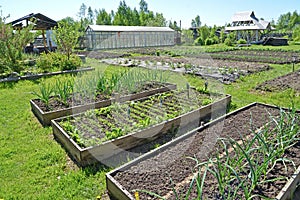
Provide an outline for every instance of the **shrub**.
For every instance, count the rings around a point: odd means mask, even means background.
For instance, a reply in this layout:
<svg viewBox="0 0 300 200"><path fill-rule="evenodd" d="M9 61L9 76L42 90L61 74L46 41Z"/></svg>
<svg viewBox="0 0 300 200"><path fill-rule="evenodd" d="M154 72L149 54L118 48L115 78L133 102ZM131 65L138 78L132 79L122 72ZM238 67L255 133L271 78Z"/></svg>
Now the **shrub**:
<svg viewBox="0 0 300 200"><path fill-rule="evenodd" d="M210 45L214 44L214 42L212 38L207 38L205 41L205 45Z"/></svg>
<svg viewBox="0 0 300 200"><path fill-rule="evenodd" d="M201 37L199 37L194 41L194 45L198 45L196 46L200 45L199 46L204 44L204 43Z"/></svg>
<svg viewBox="0 0 300 200"><path fill-rule="evenodd" d="M244 39L240 39L236 42L239 44L247 44L247 41Z"/></svg>
<svg viewBox="0 0 300 200"><path fill-rule="evenodd" d="M226 38L224 42L224 44L228 46L232 46L233 45L231 40L229 39L231 38Z"/></svg>
<svg viewBox="0 0 300 200"><path fill-rule="evenodd" d="M33 23L15 32L11 24L6 24L5 22L5 18L3 19L0 14L0 69L0 73L8 73L15 72L20 73L22 69L23 71L24 66L22 63L23 59L23 55L24 47L30 42L34 39L35 35L31 31L33 27Z"/></svg>
<svg viewBox="0 0 300 200"><path fill-rule="evenodd" d="M46 72L58 70L64 71L65 70L73 70L80 66L81 66L81 59L76 55L70 55L70 56L68 60L67 55L55 52L50 52L52 53L44 54L46 53L41 54L39 59L37 61L36 65L41 71Z"/></svg>

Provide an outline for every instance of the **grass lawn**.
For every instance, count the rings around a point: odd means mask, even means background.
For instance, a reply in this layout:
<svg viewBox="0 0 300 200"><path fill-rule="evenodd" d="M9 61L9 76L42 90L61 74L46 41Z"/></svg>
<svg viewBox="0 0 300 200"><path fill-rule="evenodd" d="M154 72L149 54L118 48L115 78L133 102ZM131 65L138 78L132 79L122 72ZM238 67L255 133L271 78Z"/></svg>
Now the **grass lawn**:
<svg viewBox="0 0 300 200"><path fill-rule="evenodd" d="M43 128L30 110L29 100L36 97L31 92L38 89L39 83L44 81L48 82L52 82L56 79L65 78L65 76L55 76L55 77L40 79L37 81L20 81L14 84L0 84L0 147L0 199L94 199L98 196L102 196L105 192L105 173L110 170L106 168L96 169L91 167L80 169L73 164L69 159L65 151L53 138L51 128ZM255 101L289 107L293 101L298 109L300 109L300 101L299 94L289 90L276 93L265 93L253 90L256 85L265 81L287 73L291 71L291 65L272 65L273 69L269 71L257 73L243 78L237 82L230 85L223 85L219 83L210 83L209 87L213 88L218 87L226 93L232 95L233 102L238 108ZM203 87L204 81L198 77L193 76L171 75L171 81L176 83L180 80L183 87L185 79L192 85L198 87ZM108 73L118 70L123 70L124 68L113 66L108 66L101 64L92 60L88 60L88 64ZM299 63L295 69L300 69Z"/></svg>

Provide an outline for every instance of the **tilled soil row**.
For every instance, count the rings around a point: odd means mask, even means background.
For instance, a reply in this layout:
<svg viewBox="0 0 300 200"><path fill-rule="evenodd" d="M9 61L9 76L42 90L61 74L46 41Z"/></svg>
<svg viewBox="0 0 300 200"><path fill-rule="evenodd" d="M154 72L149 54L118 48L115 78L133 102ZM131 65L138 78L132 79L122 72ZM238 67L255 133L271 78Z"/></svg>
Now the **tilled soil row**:
<svg viewBox="0 0 300 200"><path fill-rule="evenodd" d="M257 90L262 90L271 92L274 91L280 91L285 90L290 88L295 90L299 92L300 90L300 71L296 71L283 76L281 76L271 80L265 82L256 87Z"/></svg>
<svg viewBox="0 0 300 200"><path fill-rule="evenodd" d="M123 187L133 195L133 190L144 190L153 192L162 196L167 195L175 185L180 183L193 174L195 163L190 157L197 158L199 162L205 161L215 152L218 138L232 138L236 140L240 140L243 137L251 135L254 131L263 126L270 121L270 115L275 116L279 114L279 110L270 107L266 107L259 104L239 112L213 124L202 131L195 133L194 135L183 140L173 146L170 146L155 156L142 161L126 170L117 172L114 177ZM141 199L153 199L153 196L150 196L144 193L140 193ZM175 199L172 195L168 198Z"/></svg>

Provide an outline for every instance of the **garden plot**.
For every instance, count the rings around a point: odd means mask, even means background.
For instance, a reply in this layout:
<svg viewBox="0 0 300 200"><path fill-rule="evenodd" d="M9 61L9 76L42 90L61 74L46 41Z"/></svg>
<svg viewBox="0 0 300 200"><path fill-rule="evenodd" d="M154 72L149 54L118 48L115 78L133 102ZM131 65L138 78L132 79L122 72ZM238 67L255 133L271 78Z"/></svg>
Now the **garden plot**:
<svg viewBox="0 0 300 200"><path fill-rule="evenodd" d="M134 199L135 195L139 194L140 199L157 199L158 195L166 199L176 199L176 195L190 199L198 199L202 197L206 199L248 199L253 194L252 199L260 199L264 196L271 198L284 199L290 198L299 180L298 174L294 184L288 181L294 173L296 167L300 165L299 149L299 112L288 112L269 105L254 103L227 115L186 134L163 146L123 166L112 171L107 174L107 187L110 194L117 199Z"/></svg>
<svg viewBox="0 0 300 200"><path fill-rule="evenodd" d="M147 142L154 140L169 130L189 125L191 129L199 126L203 122L224 114L229 103L232 97L227 96L197 92L193 89L178 91L172 91L158 94L135 101L128 101L121 104L117 103L107 107L88 111L77 115L58 119L52 121L53 132L55 136L66 148L80 165L85 165L106 159L118 153L140 145Z"/></svg>
<svg viewBox="0 0 300 200"><path fill-rule="evenodd" d="M39 91L33 92L38 98L30 101L31 107L33 112L43 125L50 125L52 119L74 114L85 111L89 109L98 108L110 105L113 102L121 102L140 98L154 94L171 90L176 89L176 85L167 83L167 75L158 71L151 71L151 70L142 72L134 70L128 72L112 74L111 76L105 75L99 72L88 76L68 78L63 80L58 80L54 83L45 84L41 84Z"/></svg>
<svg viewBox="0 0 300 200"><path fill-rule="evenodd" d="M271 80L265 82L256 87L257 90L270 91L268 92L278 91L282 91L288 89L293 89L298 92L300 92L300 71L296 71L283 76L281 76Z"/></svg>
<svg viewBox="0 0 300 200"><path fill-rule="evenodd" d="M130 54L123 52L125 53L120 53L109 51L81 51L76 53L83 55L84 55L90 58L96 59L100 59L115 58L119 58L126 57L130 56Z"/></svg>
<svg viewBox="0 0 300 200"><path fill-rule="evenodd" d="M276 51L259 50L234 50L236 51L217 52L211 53L207 53L214 59L229 60L240 61L257 62L264 63L283 64L294 63L292 62L299 63L300 61L300 54L297 52Z"/></svg>
<svg viewBox="0 0 300 200"><path fill-rule="evenodd" d="M241 62L226 60L213 60L207 55L204 57L198 58L194 57L188 58L177 57L159 56L146 56L130 58L106 59L101 61L108 64L119 65L129 67L135 67L135 66L153 69L169 70L177 72L194 74L205 77L211 77L219 80L225 83L229 83L234 81L242 76L254 73L271 69L269 65L265 64L250 62Z"/></svg>

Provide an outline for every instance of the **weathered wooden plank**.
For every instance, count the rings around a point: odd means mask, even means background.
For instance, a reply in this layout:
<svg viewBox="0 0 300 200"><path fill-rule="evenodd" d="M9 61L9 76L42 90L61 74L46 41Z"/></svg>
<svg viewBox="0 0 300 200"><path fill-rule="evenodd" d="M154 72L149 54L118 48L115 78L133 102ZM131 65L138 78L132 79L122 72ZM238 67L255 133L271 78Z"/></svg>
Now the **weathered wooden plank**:
<svg viewBox="0 0 300 200"><path fill-rule="evenodd" d="M177 86L174 84L166 83L166 86L161 88L153 89L135 94L126 95L116 99L117 98L112 98L110 99L97 102L89 103L84 105L80 105L55 111L44 112L35 104L33 100L30 100L31 109L32 111L38 119L43 126L47 126L51 125L51 120L83 112L91 109L95 109L104 107L108 106L112 104L112 102L125 102L125 101L138 99L152 95L158 93L167 92L165 91L175 90Z"/></svg>
<svg viewBox="0 0 300 200"><path fill-rule="evenodd" d="M152 141L164 134L169 130L175 127L181 126L182 127L192 123L196 121L196 127L198 127L203 119L211 115L211 112L215 112L219 110L226 110L227 106L231 100L231 96L227 95L226 97L218 101L203 107L201 107L196 110L182 115L175 118L133 133L111 140L95 146L81 149L80 151L74 149L78 148L78 145L74 145L74 141L70 138L66 132L59 126L58 122L65 118L60 118L52 121L53 132L59 140L63 140L60 142L67 145L66 148L71 154L75 153L74 158L80 165L85 166L89 164L101 161L121 152L143 144L146 142ZM72 140L70 142L65 140ZM61 134L63 136L58 136ZM70 147L73 145L75 147Z"/></svg>

